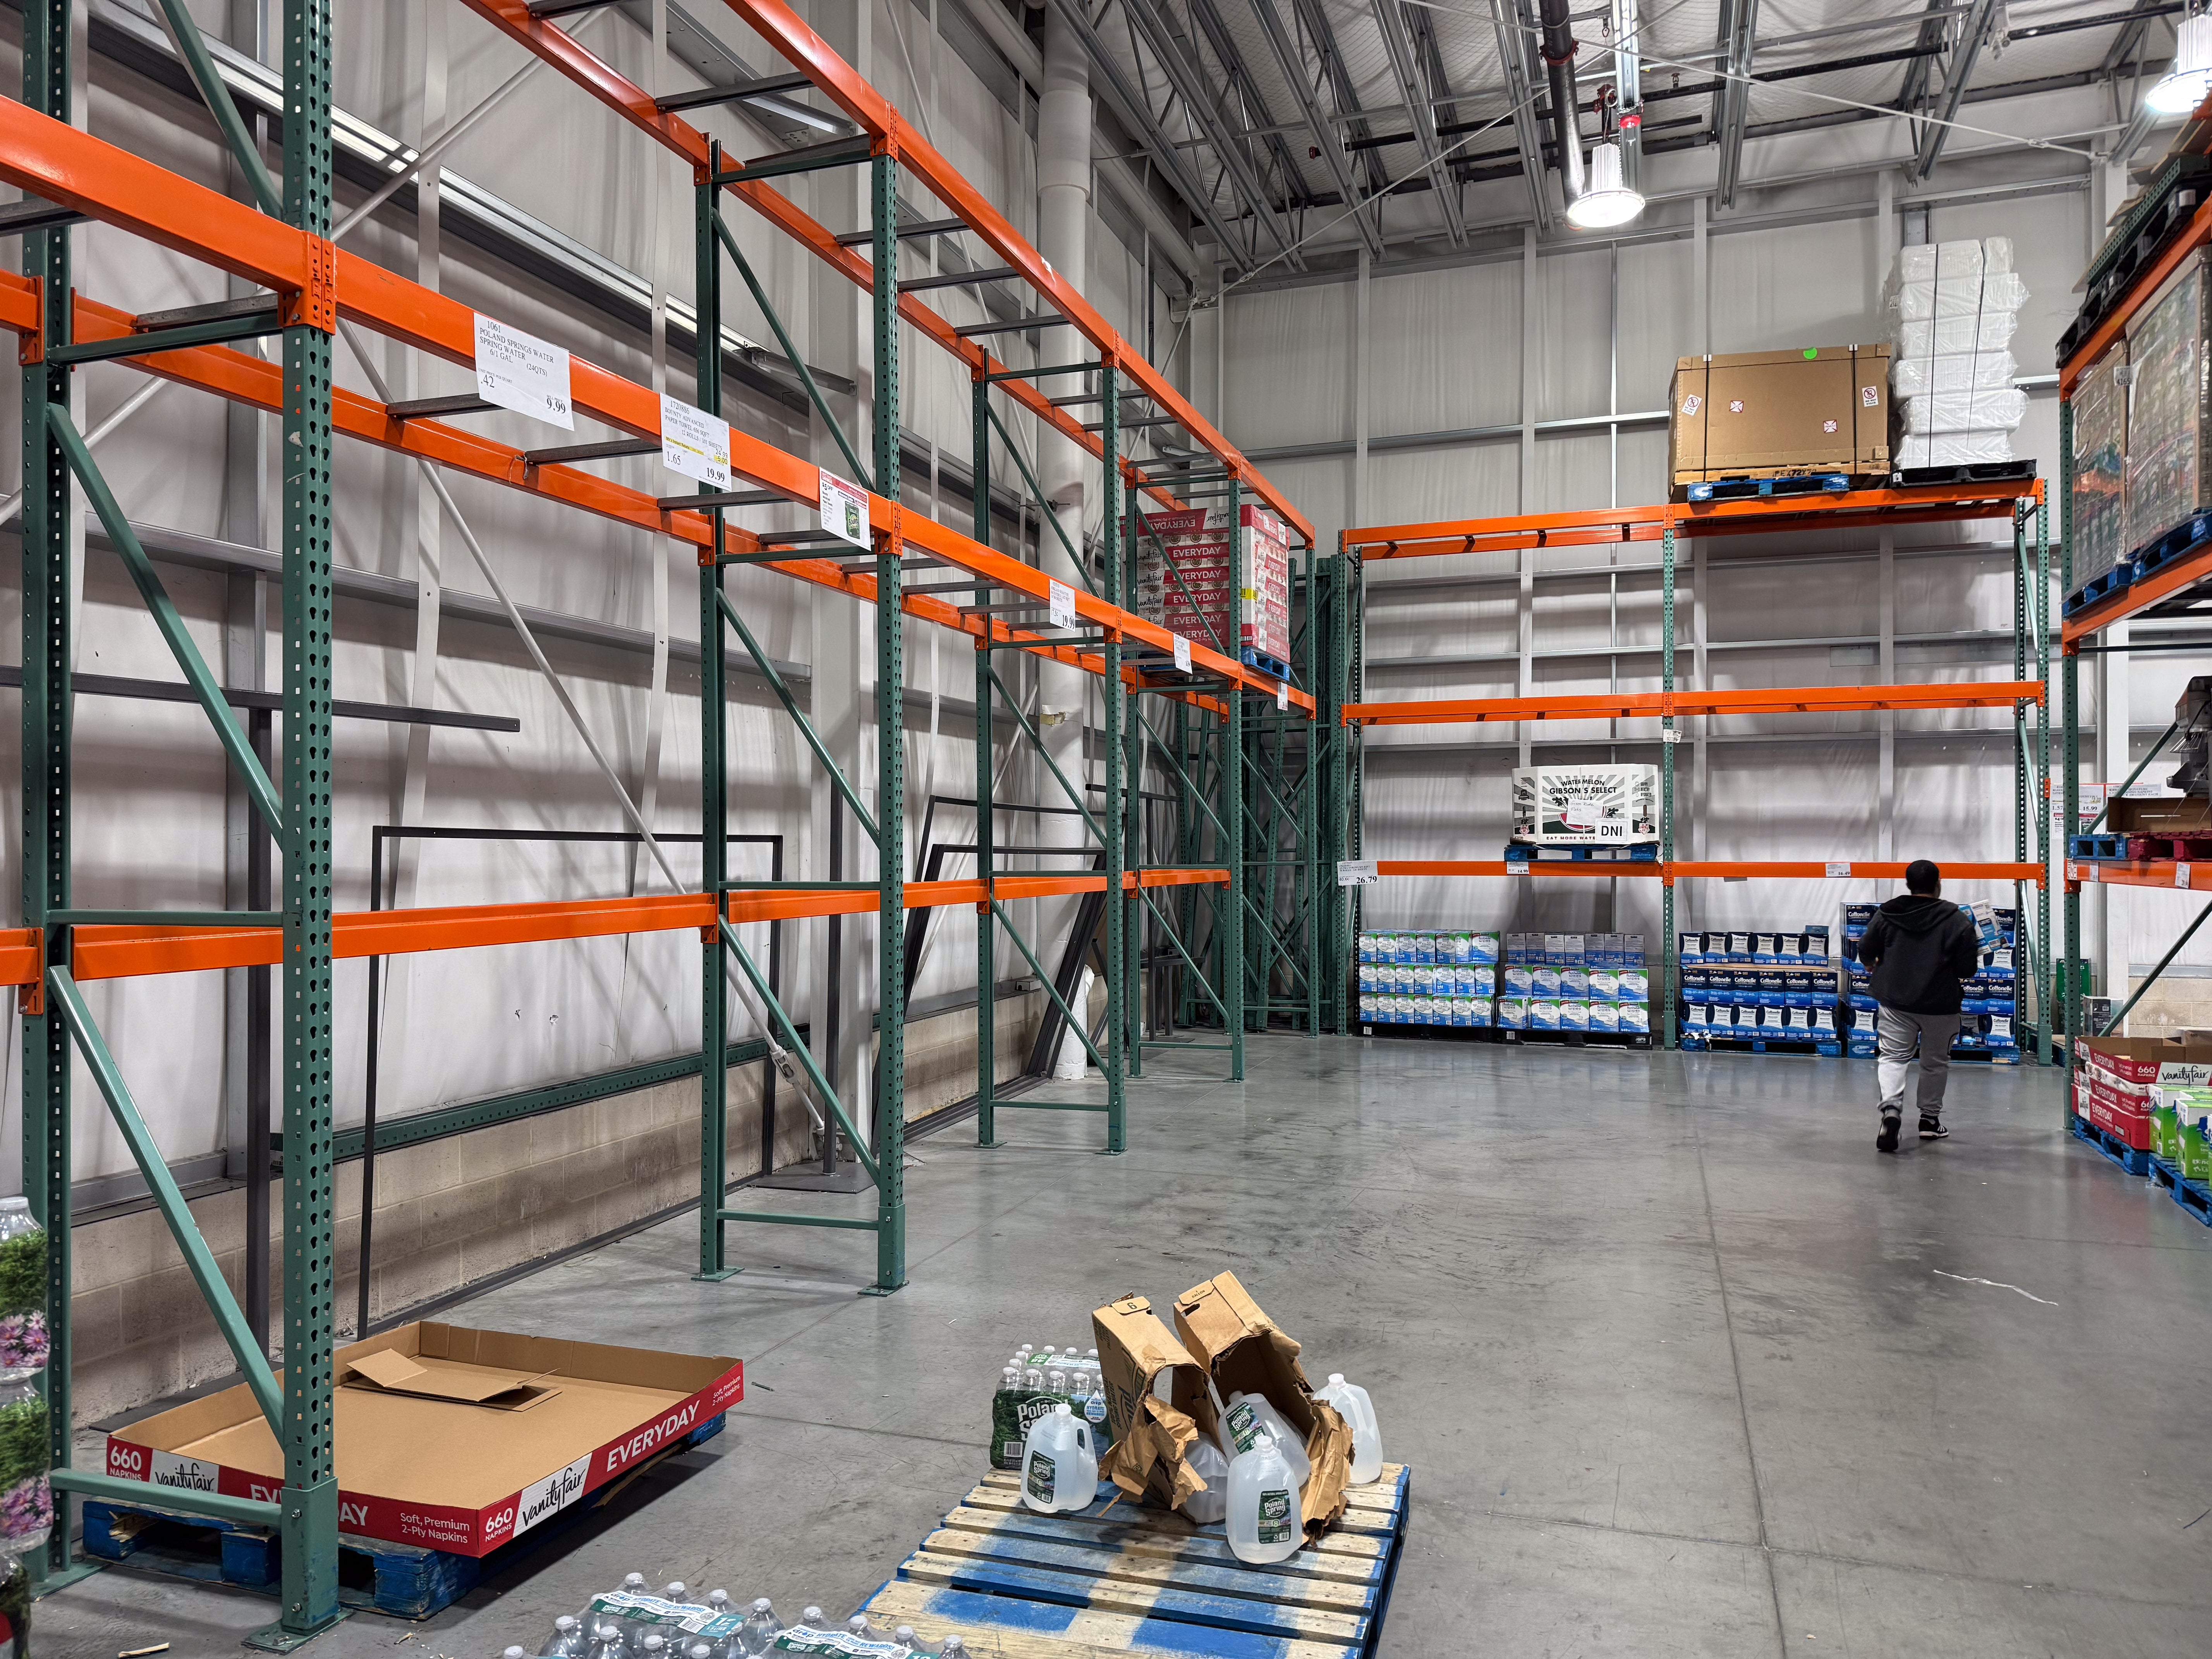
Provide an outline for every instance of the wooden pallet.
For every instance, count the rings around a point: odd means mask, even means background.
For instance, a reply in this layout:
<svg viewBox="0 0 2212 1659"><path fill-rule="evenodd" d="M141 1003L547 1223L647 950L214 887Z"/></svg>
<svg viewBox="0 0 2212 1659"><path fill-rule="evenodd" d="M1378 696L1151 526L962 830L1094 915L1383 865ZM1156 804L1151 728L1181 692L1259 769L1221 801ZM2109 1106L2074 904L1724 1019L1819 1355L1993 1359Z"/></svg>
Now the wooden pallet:
<svg viewBox="0 0 2212 1659"><path fill-rule="evenodd" d="M1353 1490L1343 1520L1285 1562L1250 1567L1235 1559L1218 1525L1200 1528L1171 1513L1141 1506L1104 1484L1092 1506L1075 1515L1037 1515L1022 1504L1016 1472L991 1472L870 1600L865 1609L878 1626L912 1626L926 1638L956 1630L976 1659L1103 1659L1106 1655L1222 1656L1224 1659L1367 1659L1376 1652L1404 1542L1411 1474L1403 1465L1385 1465L1381 1480Z"/></svg>
<svg viewBox="0 0 2212 1659"><path fill-rule="evenodd" d="M2071 1130L2075 1137L2088 1144L2110 1161L2130 1175L2140 1177L2149 1174L2151 1160L2148 1149L2130 1147L2117 1136L2080 1116L2075 1115L2069 1119Z"/></svg>

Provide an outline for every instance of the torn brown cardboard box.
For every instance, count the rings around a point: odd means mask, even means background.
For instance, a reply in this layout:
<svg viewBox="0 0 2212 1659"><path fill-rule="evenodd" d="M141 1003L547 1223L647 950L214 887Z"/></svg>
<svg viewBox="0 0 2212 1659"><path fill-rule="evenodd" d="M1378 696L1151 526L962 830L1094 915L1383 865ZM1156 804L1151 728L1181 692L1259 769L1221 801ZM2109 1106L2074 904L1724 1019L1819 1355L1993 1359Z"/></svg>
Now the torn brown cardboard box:
<svg viewBox="0 0 2212 1659"><path fill-rule="evenodd" d="M1352 1445L1352 1428L1331 1406L1314 1399L1298 1360L1301 1346L1269 1320L1233 1273L1223 1273L1188 1291L1176 1299L1174 1317L1184 1346L1205 1366L1223 1403L1240 1391L1262 1395L1295 1431L1301 1433L1313 1469L1304 1488L1304 1520L1308 1534L1316 1534L1343 1513Z"/></svg>
<svg viewBox="0 0 2212 1659"><path fill-rule="evenodd" d="M340 1531L480 1557L708 1428L743 1396L743 1366L735 1358L684 1355L501 1333L422 1321L337 1350L333 1418ZM161 1486L275 1501L283 1486L284 1456L250 1389L243 1384L132 1424L107 1437L107 1474L149 1484L148 1502L158 1504Z"/></svg>
<svg viewBox="0 0 2212 1659"><path fill-rule="evenodd" d="M1891 346L1884 343L1680 358L1669 395L1669 472L1674 487L1732 477L1832 472L1865 476L1889 473L1889 380Z"/></svg>
<svg viewBox="0 0 2212 1659"><path fill-rule="evenodd" d="M1158 1507L1179 1509L1194 1494L1207 1488L1187 1459L1200 1434L1212 1434L1214 1416L1206 1389L1204 1371L1142 1297L1133 1294L1097 1310L1092 1316L1114 1443L1100 1459L1100 1474L1127 1493Z"/></svg>

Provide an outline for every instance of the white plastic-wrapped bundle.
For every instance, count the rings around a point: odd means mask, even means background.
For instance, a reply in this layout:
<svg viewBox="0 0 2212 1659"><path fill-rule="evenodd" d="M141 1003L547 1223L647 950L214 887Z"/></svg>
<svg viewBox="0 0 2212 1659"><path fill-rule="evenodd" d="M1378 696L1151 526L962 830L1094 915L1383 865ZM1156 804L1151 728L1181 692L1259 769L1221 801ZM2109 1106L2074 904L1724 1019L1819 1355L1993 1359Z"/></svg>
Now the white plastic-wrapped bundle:
<svg viewBox="0 0 2212 1659"><path fill-rule="evenodd" d="M1911 434L1993 429L2012 430L2025 418L2026 394L2009 386L1923 393L1901 398L1899 406L1904 431Z"/></svg>
<svg viewBox="0 0 2212 1659"><path fill-rule="evenodd" d="M1902 398L1927 394L2012 387L2017 380L2017 364L2010 350L1995 349L1983 352L1966 351L1928 355L1894 360L1892 376L1893 392Z"/></svg>
<svg viewBox="0 0 2212 1659"><path fill-rule="evenodd" d="M1901 321L1911 322L1938 319L1973 317L1988 309L2017 311L2027 297L2025 284L2016 274L2004 272L1963 277L1945 276L1926 281L1905 281L1896 285L1893 311Z"/></svg>
<svg viewBox="0 0 2212 1659"><path fill-rule="evenodd" d="M2010 461L2013 458L2011 429L1903 434L1894 447L1895 465L1901 469Z"/></svg>
<svg viewBox="0 0 2212 1659"><path fill-rule="evenodd" d="M1932 356L2004 351L2008 348L2018 326L2018 310L1985 310L1974 316L1951 317L1895 322L1896 362Z"/></svg>

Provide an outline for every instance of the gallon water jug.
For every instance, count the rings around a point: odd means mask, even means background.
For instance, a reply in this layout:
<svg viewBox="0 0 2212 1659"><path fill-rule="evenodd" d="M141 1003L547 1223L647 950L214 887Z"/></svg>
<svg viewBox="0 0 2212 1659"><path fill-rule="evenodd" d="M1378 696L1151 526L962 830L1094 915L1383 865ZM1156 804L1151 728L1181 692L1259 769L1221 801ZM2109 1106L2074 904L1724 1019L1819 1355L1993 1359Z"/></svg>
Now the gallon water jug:
<svg viewBox="0 0 2212 1659"><path fill-rule="evenodd" d="M1043 1513L1080 1510L1089 1506L1097 1496L1097 1468L1095 1444L1088 1420L1075 1418L1064 1402L1031 1423L1026 1434L1022 1473L1022 1496L1027 1507Z"/></svg>
<svg viewBox="0 0 2212 1659"><path fill-rule="evenodd" d="M1366 1484L1381 1478L1382 1456L1378 1423L1370 1395L1364 1388L1347 1382L1342 1374L1329 1374L1327 1385L1316 1392L1316 1397L1333 1406L1352 1429L1353 1443L1349 1479L1352 1484Z"/></svg>
<svg viewBox="0 0 2212 1659"><path fill-rule="evenodd" d="M1275 1441L1279 1454L1291 1467L1296 1486L1302 1489L1310 1474L1310 1462L1299 1438L1273 1405L1263 1395L1241 1391L1231 1395L1220 1419L1221 1449L1232 1462L1252 1447L1258 1434L1264 1432Z"/></svg>
<svg viewBox="0 0 2212 1659"><path fill-rule="evenodd" d="M1203 1525L1220 1523L1227 1514L1227 1484L1230 1465L1219 1447L1202 1435L1196 1439L1186 1461L1192 1470L1206 1482L1206 1490L1194 1494L1182 1504L1182 1511L1193 1522Z"/></svg>
<svg viewBox="0 0 2212 1659"><path fill-rule="evenodd" d="M1238 1559L1251 1565L1281 1561L1297 1552L1304 1540L1301 1503L1290 1466L1270 1436L1263 1431L1254 1437L1252 1447L1235 1458L1229 1471L1226 1525L1227 1541Z"/></svg>

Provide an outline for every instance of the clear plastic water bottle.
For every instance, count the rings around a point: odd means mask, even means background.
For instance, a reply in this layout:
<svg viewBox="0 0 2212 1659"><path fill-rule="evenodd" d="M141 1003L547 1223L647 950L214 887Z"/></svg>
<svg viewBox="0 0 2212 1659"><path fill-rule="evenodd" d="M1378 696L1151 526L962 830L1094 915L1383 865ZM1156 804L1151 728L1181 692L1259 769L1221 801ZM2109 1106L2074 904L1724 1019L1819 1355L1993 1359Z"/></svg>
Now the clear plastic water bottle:
<svg viewBox="0 0 2212 1659"><path fill-rule="evenodd" d="M809 1629L823 1630L826 1616L823 1609L819 1606L809 1605L802 1610L801 1624Z"/></svg>
<svg viewBox="0 0 2212 1659"><path fill-rule="evenodd" d="M785 1626L772 1608L769 1598L764 1596L755 1601L738 1633L745 1654L757 1655L766 1651Z"/></svg>
<svg viewBox="0 0 2212 1659"><path fill-rule="evenodd" d="M1018 1363L1006 1366L1002 1372L1001 1389L1010 1391L1018 1390L1021 1385L1023 1369Z"/></svg>
<svg viewBox="0 0 2212 1659"><path fill-rule="evenodd" d="M602 1622L596 1627L591 1646L586 1650L586 1659L631 1659L627 1642L620 1628L611 1622Z"/></svg>
<svg viewBox="0 0 2212 1659"><path fill-rule="evenodd" d="M688 1587L683 1581L672 1581L662 1587L659 1595L663 1600L685 1605L689 1595Z"/></svg>
<svg viewBox="0 0 2212 1659"><path fill-rule="evenodd" d="M866 1616L862 1613L857 1613L848 1619L846 1628L848 1635L858 1641L869 1642L873 1640Z"/></svg>
<svg viewBox="0 0 2212 1659"><path fill-rule="evenodd" d="M1296 1553L1304 1542L1303 1519L1297 1484L1290 1466L1268 1433L1263 1429L1254 1436L1251 1447L1232 1460L1228 1478L1228 1510L1225 1520L1226 1540L1237 1559L1249 1565L1263 1565L1285 1559Z"/></svg>
<svg viewBox="0 0 2212 1659"><path fill-rule="evenodd" d="M1048 1391L1054 1394L1065 1395L1068 1391L1067 1373L1059 1366L1054 1366L1048 1370L1046 1376L1046 1387Z"/></svg>
<svg viewBox="0 0 2212 1659"><path fill-rule="evenodd" d="M731 1610L732 1600L726 1589L718 1587L709 1591L703 1603L714 1615L718 1616Z"/></svg>
<svg viewBox="0 0 2212 1659"><path fill-rule="evenodd" d="M1366 1485L1380 1478L1383 1461L1378 1422L1369 1392L1358 1385L1347 1382L1342 1373L1331 1373L1324 1388L1316 1392L1315 1397L1326 1401L1339 1412L1353 1431L1353 1447L1348 1479L1352 1484Z"/></svg>
<svg viewBox="0 0 2212 1659"><path fill-rule="evenodd" d="M961 1638L955 1633L947 1635L941 1644L938 1659L971 1659Z"/></svg>
<svg viewBox="0 0 2212 1659"><path fill-rule="evenodd" d="M921 1655L924 1651L914 1629L908 1626L900 1626L894 1632L892 1640L894 1645L908 1655Z"/></svg>
<svg viewBox="0 0 2212 1659"><path fill-rule="evenodd" d="M511 1645L503 1650L501 1659L532 1659L524 1648L519 1645Z"/></svg>
<svg viewBox="0 0 2212 1659"><path fill-rule="evenodd" d="M715 1646L703 1641L698 1641L692 1644L685 1650L684 1659L715 1659Z"/></svg>
<svg viewBox="0 0 2212 1659"><path fill-rule="evenodd" d="M1041 1391L1046 1387L1046 1372L1043 1367L1038 1364L1036 1356L1032 1358L1024 1372L1023 1380L1024 1387L1030 1391Z"/></svg>
<svg viewBox="0 0 2212 1659"><path fill-rule="evenodd" d="M638 1651L642 1659L665 1659L667 1644L665 1638L657 1632L647 1632L640 1639Z"/></svg>
<svg viewBox="0 0 2212 1659"><path fill-rule="evenodd" d="M555 1619L552 1633L540 1645L537 1652L546 1659L581 1659L586 1639L577 1620L574 1616L563 1615Z"/></svg>

